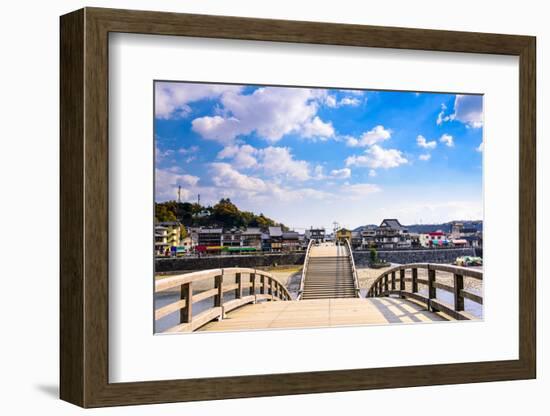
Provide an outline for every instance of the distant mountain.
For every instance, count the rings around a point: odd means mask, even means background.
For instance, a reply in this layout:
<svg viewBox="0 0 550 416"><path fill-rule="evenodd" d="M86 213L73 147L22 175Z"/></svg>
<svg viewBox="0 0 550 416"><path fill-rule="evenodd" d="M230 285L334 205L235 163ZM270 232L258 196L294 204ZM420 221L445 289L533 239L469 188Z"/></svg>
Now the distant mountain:
<svg viewBox="0 0 550 416"><path fill-rule="evenodd" d="M451 221L451 222L436 224L420 224L404 225L410 233L425 233L434 232L440 230L447 233L451 232L452 222L461 222L464 224L464 228L469 229L476 229L476 231L483 231L483 221ZM356 228L352 231L358 231L360 232L372 225L364 225Z"/></svg>

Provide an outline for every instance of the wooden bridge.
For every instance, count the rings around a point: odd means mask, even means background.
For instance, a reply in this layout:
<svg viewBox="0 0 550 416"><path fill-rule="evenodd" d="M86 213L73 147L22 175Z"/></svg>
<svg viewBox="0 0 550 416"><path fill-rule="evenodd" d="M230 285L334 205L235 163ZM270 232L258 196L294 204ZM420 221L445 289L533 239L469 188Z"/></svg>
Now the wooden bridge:
<svg viewBox="0 0 550 416"><path fill-rule="evenodd" d="M482 271L447 265L421 263L396 266L383 272L367 290L365 298L360 297L359 284L351 250L348 244L340 246L325 244L309 245L303 269L299 293L294 299L282 282L266 271L248 268L233 268L215 269L166 277L155 281L155 293L170 292L177 295L177 300L155 310L155 319L159 320L171 314L178 314L178 323L164 332L218 331L278 328L304 328L395 323L404 323L472 319L477 318L464 310L464 298L482 304L482 296L465 289L464 279L483 280ZM437 298L437 289L450 293L454 300L453 305ZM419 270L427 273L427 279L419 278ZM201 305L199 312L194 314L193 305ZM211 305L203 306L211 298Z"/></svg>
<svg viewBox="0 0 550 416"><path fill-rule="evenodd" d="M347 298L355 298L359 297L359 287L352 252L346 239L346 244L342 245L329 243L309 244L302 273L302 282L300 291L298 298L303 300L318 299Z"/></svg>

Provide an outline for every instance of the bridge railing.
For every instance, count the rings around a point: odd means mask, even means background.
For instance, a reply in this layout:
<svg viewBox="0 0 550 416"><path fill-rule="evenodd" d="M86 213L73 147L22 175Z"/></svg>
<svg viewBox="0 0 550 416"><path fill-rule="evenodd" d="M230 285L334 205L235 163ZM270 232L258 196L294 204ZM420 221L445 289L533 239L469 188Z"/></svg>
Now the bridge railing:
<svg viewBox="0 0 550 416"><path fill-rule="evenodd" d="M471 278L482 281L484 276L482 271L457 266L426 263L415 263L393 267L383 272L373 283L367 293L367 297L377 297L395 295L405 298L411 298L426 304L428 309L436 312L440 311L458 320L476 319L464 310L464 299L468 299L483 306L483 296L464 290L464 278ZM436 298L436 288L453 294L454 300L454 305L449 305ZM448 285L437 281L437 272L453 274L453 285ZM425 269L428 273L428 280L418 278L418 269ZM419 284L427 286L427 297L419 292ZM406 278L406 272L410 270L411 278ZM406 290L406 283L410 283L410 290ZM395 276L399 272L399 277Z"/></svg>
<svg viewBox="0 0 550 416"><path fill-rule="evenodd" d="M167 277L155 281L155 293L178 290L179 294L178 300L155 310L155 321L159 320L166 316L179 311L179 324L164 332L191 332L211 321L216 319L220 320L224 318L226 313L244 305L264 300L274 301L279 300L285 301L292 300L291 295L283 284L276 278L267 272L250 268L234 268L213 269ZM198 314L193 316L193 304L213 297L213 306ZM194 293L193 284L206 280L213 280L213 288L202 292ZM224 293L234 291L234 299L224 301Z"/></svg>
<svg viewBox="0 0 550 416"><path fill-rule="evenodd" d="M304 265L302 269L301 279L300 283L300 287L297 298L299 301L300 300L304 290L304 286L309 260L309 256L313 240L309 240L309 241L306 252L304 261Z"/></svg>
<svg viewBox="0 0 550 416"><path fill-rule="evenodd" d="M349 254L351 264L352 268L352 272L354 281L354 285L356 296L356 297L360 297L360 288L357 270L355 264L353 256L353 252L350 243L348 239L345 239L345 243L346 243Z"/></svg>

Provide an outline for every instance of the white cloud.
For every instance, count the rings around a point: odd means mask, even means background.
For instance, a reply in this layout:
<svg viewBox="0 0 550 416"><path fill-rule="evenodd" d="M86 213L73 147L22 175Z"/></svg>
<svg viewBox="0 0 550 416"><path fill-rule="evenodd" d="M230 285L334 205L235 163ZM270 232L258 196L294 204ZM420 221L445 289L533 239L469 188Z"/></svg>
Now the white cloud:
<svg viewBox="0 0 550 416"><path fill-rule="evenodd" d="M233 165L237 168L242 169L246 169L254 167L258 165L257 156L258 150L252 146L246 144L241 146L235 145L226 146L218 153L217 158L220 159L233 159Z"/></svg>
<svg viewBox="0 0 550 416"><path fill-rule="evenodd" d="M385 128L381 125L377 125L372 129L362 134L359 139L352 137L347 137L347 145L350 147L364 147L373 145L379 142L382 142L389 139L391 136L391 130Z"/></svg>
<svg viewBox="0 0 550 416"><path fill-rule="evenodd" d="M342 106L358 106L361 102L358 98L352 97L344 97L339 101L339 105Z"/></svg>
<svg viewBox="0 0 550 416"><path fill-rule="evenodd" d="M330 174L331 174L332 177L340 179L345 179L350 177L351 175L351 169L347 168L341 168L343 169L338 169L332 170Z"/></svg>
<svg viewBox="0 0 550 416"><path fill-rule="evenodd" d="M193 153L196 153L199 149L199 147L197 146L192 146L188 148L181 148L176 151L179 153L185 155Z"/></svg>
<svg viewBox="0 0 550 416"><path fill-rule="evenodd" d="M196 84L173 82L159 82L155 84L155 117L162 119L182 118L188 116L191 111L189 103L205 99L211 99L216 98L228 91L238 92L242 87L231 85L201 84Z"/></svg>
<svg viewBox="0 0 550 416"><path fill-rule="evenodd" d="M419 156L419 160L426 161L430 160L431 158L431 154L422 154L420 155Z"/></svg>
<svg viewBox="0 0 550 416"><path fill-rule="evenodd" d="M445 116L445 113L447 109L447 107L443 102L441 105L441 110L438 114L438 116L436 122L437 125L441 125L443 122L451 120L455 116L451 115Z"/></svg>
<svg viewBox="0 0 550 416"><path fill-rule="evenodd" d="M444 143L445 145L449 147L453 147L454 145L454 141L452 136L447 134L443 134L440 139L440 142Z"/></svg>
<svg viewBox="0 0 550 416"><path fill-rule="evenodd" d="M325 99L325 103L328 107L332 108L336 108L338 104L338 103L335 96L333 95L327 95Z"/></svg>
<svg viewBox="0 0 550 416"><path fill-rule="evenodd" d="M483 97L480 95L457 95L455 99L454 109L455 111L453 115L454 119L466 124L471 127L475 128L479 128L483 126L483 107L482 103Z"/></svg>
<svg viewBox="0 0 550 416"><path fill-rule="evenodd" d="M461 94L455 96L454 109L454 114L445 115L447 108L444 103L442 105L442 109L438 115L436 122L439 126L444 122L455 120L465 124L469 127L475 128L479 128L483 126L483 97L480 95L459 95Z"/></svg>
<svg viewBox="0 0 550 416"><path fill-rule="evenodd" d="M368 175L370 177L376 177L377 175L377 174L376 170L372 169L370 169Z"/></svg>
<svg viewBox="0 0 550 416"><path fill-rule="evenodd" d="M177 167L172 167L165 169L155 169L155 196L157 200L177 199L178 187L181 186L181 195L182 199L188 199L191 194L191 189L195 187L199 182L199 178L192 175L181 173L181 170Z"/></svg>
<svg viewBox="0 0 550 416"><path fill-rule="evenodd" d="M247 191L252 193L265 192L268 188L265 182L261 179L243 174L234 169L229 163L215 162L210 164L212 178L212 182L218 187Z"/></svg>
<svg viewBox="0 0 550 416"><path fill-rule="evenodd" d="M378 185L369 183L357 183L355 184L349 184L343 185L341 189L342 193L342 196L354 200L361 199L370 194L380 192L381 188Z"/></svg>
<svg viewBox="0 0 550 416"><path fill-rule="evenodd" d="M278 175L297 180L303 181L310 179L309 166L308 162L301 160L295 160L288 147L276 147L270 146L259 150L259 154L261 158L261 167L267 175L278 176Z"/></svg>
<svg viewBox="0 0 550 416"><path fill-rule="evenodd" d="M327 138L334 135L334 129L331 123L324 122L316 115L319 101L326 96L326 91L300 88L266 87L257 89L251 94L246 95L234 91L230 91L221 95L222 115L208 116L197 118L192 121L192 128L204 138L218 141L224 144L231 144L237 136L249 134L255 132L261 137L271 142L275 142L281 139L286 134L295 133L307 138L312 138L316 137Z"/></svg>
<svg viewBox="0 0 550 416"><path fill-rule="evenodd" d="M322 139L326 139L333 136L335 132L331 122L326 123L321 120L317 115L312 120L308 122L303 125L301 135L305 138L313 138L317 137Z"/></svg>
<svg viewBox="0 0 550 416"><path fill-rule="evenodd" d="M374 145L366 150L364 155L357 156L353 155L347 158L345 162L347 166L351 166L368 167L374 169L382 168L386 169L390 168L394 168L404 164L408 163L407 159L403 157L402 152L396 149L384 149L378 145Z"/></svg>
<svg viewBox="0 0 550 416"><path fill-rule="evenodd" d="M484 141L482 141L478 147L477 146L476 151L481 152L485 151L484 150Z"/></svg>
<svg viewBox="0 0 550 416"><path fill-rule="evenodd" d="M435 141L427 141L425 137L421 135L418 135L416 141L418 146L422 148L428 149L432 149L436 148L437 144L437 142Z"/></svg>
<svg viewBox="0 0 550 416"><path fill-rule="evenodd" d="M171 156L175 153L174 152L172 149L168 149L164 151L160 149L160 148L156 146L155 149L155 159L156 163L158 163Z"/></svg>

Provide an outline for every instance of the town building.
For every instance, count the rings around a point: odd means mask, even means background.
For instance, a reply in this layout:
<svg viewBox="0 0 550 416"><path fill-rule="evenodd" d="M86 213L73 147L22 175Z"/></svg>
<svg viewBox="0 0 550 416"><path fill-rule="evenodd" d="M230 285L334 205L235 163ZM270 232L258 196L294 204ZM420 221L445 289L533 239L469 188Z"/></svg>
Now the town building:
<svg viewBox="0 0 550 416"><path fill-rule="evenodd" d="M378 227L375 225L368 225L364 227L363 227L360 233L361 233L361 248L364 249L369 249L375 247L376 247L376 231Z"/></svg>
<svg viewBox="0 0 550 416"><path fill-rule="evenodd" d="M392 249L401 248L407 248L411 247L411 240L407 229L403 226L400 223L397 219L384 219L376 230L375 241L377 247L380 248Z"/></svg>
<svg viewBox="0 0 550 416"><path fill-rule="evenodd" d="M240 230L235 228L229 229L223 229L221 236L221 240L220 246L225 247L242 247L241 240L242 234Z"/></svg>
<svg viewBox="0 0 550 416"><path fill-rule="evenodd" d="M287 232L283 232L281 242L283 251L295 251L300 250L301 246L300 247L299 233L293 231L289 231Z"/></svg>
<svg viewBox="0 0 550 416"><path fill-rule="evenodd" d="M282 237L283 233L281 227L279 226L273 226L268 228L270 243L270 247L271 251L275 251L275 252L283 250L282 249Z"/></svg>
<svg viewBox="0 0 550 416"><path fill-rule="evenodd" d="M336 240L343 243L347 240L351 245L352 234L351 231L345 228L341 228L336 231Z"/></svg>
<svg viewBox="0 0 550 416"><path fill-rule="evenodd" d="M440 230L428 233L424 233L420 234L419 239L420 243L422 247L429 248L447 247L451 244L449 240L444 232Z"/></svg>
<svg viewBox="0 0 550 416"><path fill-rule="evenodd" d="M360 231L352 231L351 234L351 245L352 249L360 249L362 245L362 236Z"/></svg>
<svg viewBox="0 0 550 416"><path fill-rule="evenodd" d="M260 228L248 228L243 231L241 237L241 246L243 247L252 248L258 250L262 250L262 233Z"/></svg>
<svg viewBox="0 0 550 416"><path fill-rule="evenodd" d="M200 247L222 247L222 234L223 230L220 228L200 228L197 233L198 237L197 246Z"/></svg>
<svg viewBox="0 0 550 416"><path fill-rule="evenodd" d="M178 222L163 222L156 224L154 229L155 247L155 255L170 255L171 251L171 247L176 247L180 246L181 235L183 226Z"/></svg>
<svg viewBox="0 0 550 416"><path fill-rule="evenodd" d="M316 242L324 242L325 240L325 229L323 228L315 228L311 227L311 228L305 231L305 236L307 241L313 240Z"/></svg>

